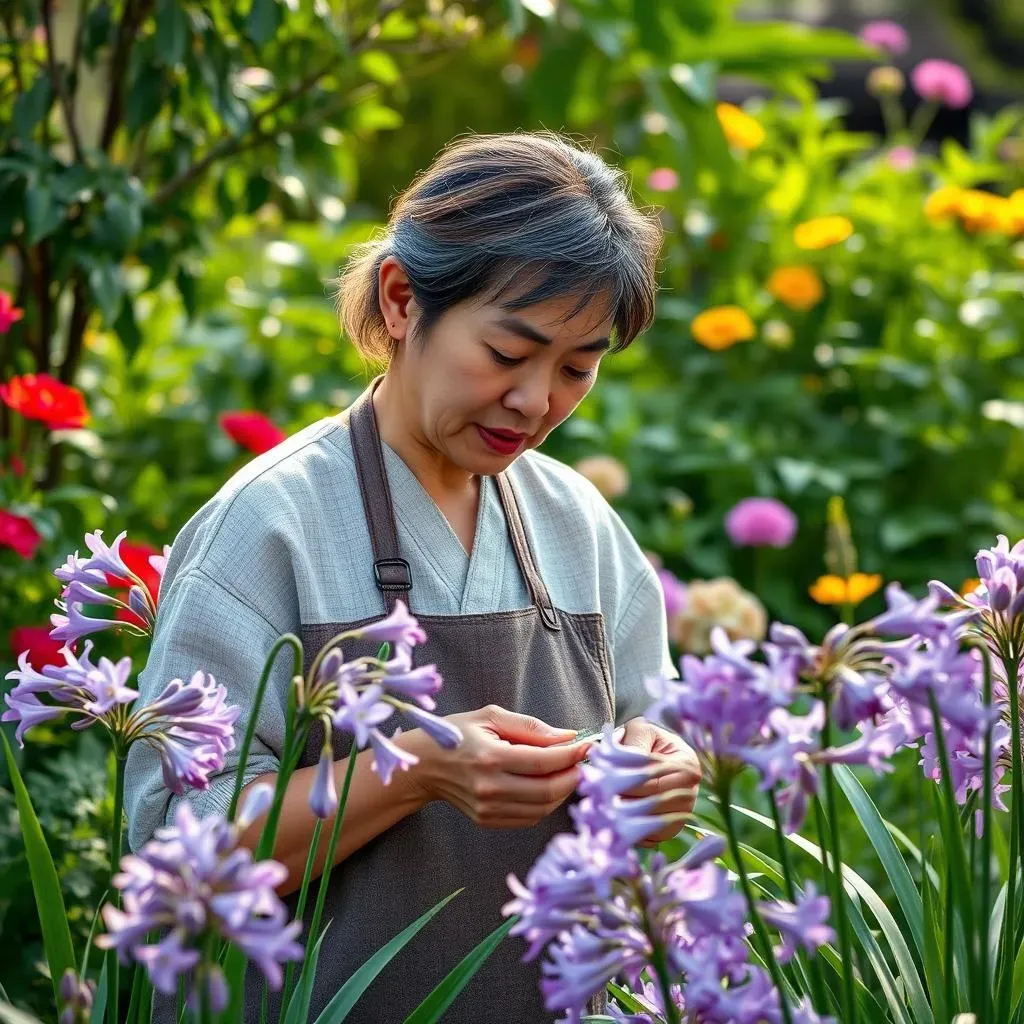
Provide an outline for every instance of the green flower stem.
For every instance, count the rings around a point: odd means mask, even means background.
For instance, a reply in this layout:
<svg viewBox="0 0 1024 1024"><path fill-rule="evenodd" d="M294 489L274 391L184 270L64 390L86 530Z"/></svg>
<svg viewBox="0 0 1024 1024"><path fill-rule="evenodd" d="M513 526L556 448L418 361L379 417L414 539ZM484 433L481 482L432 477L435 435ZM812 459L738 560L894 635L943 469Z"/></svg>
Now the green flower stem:
<svg viewBox="0 0 1024 1024"><path fill-rule="evenodd" d="M110 845L110 864L111 880L119 870L122 846L122 827L125 775L126 752L115 748L114 794L113 817ZM116 950L110 948L106 953L106 963L108 987L107 1004L107 1018L110 1024L119 1024L118 1004L119 1000L119 963ZM111 903L116 908L120 908L120 892L111 884Z"/></svg>
<svg viewBox="0 0 1024 1024"><path fill-rule="evenodd" d="M735 825L731 804L731 785L727 783L720 791L719 798L723 819L730 849L735 862L741 885L760 950L773 982L779 994L780 1003L784 1024L792 1024L792 1017L783 977L772 948L771 942L766 927L757 910L752 889L743 860ZM843 1024L849 1024L845 1019Z"/></svg>
<svg viewBox="0 0 1024 1024"><path fill-rule="evenodd" d="M939 110L939 104L933 101L926 101L919 104L911 119L908 131L911 145L916 148L920 147L931 124Z"/></svg>
<svg viewBox="0 0 1024 1024"><path fill-rule="evenodd" d="M264 698L272 667L280 650L286 645L293 645L294 665L293 676L301 675L303 651L301 643L294 634L283 634L272 647L264 666L242 744L239 750L238 765L233 793L226 816L229 821L234 820L243 783L244 773L259 714Z"/></svg>
<svg viewBox="0 0 1024 1024"><path fill-rule="evenodd" d="M787 839L784 833L775 788L768 790L768 797L775 829L775 833L787 899L793 904L796 900L796 890ZM810 976L813 992L815 1009L822 1013L828 1012L830 1005L819 956L807 957L801 952L800 957L806 964Z"/></svg>
<svg viewBox="0 0 1024 1024"><path fill-rule="evenodd" d="M823 766L826 793L830 847L830 860L833 877L833 900L837 920L843 973L843 1001L844 1005L843 1024L856 1024L858 1017L858 1008L854 983L853 962L853 950L849 919L846 906L846 896L842 876L842 857L838 818L838 796L832 766L826 762ZM832 746L832 729L830 701L826 693L826 714L821 736L822 749ZM824 860L825 851L823 847L822 854Z"/></svg>
<svg viewBox="0 0 1024 1024"><path fill-rule="evenodd" d="M980 844L980 884L981 962L980 969L982 1002L980 1008L980 1024L994 1024L991 1016L992 982L990 975L988 928L991 900L991 843L993 786L992 729L990 724L985 731L983 759L983 783L982 832ZM986 708L992 707L992 669L990 653L984 645L978 645L983 661L983 703Z"/></svg>
<svg viewBox="0 0 1024 1024"><path fill-rule="evenodd" d="M347 761L347 768L341 796L330 836L313 915L308 936L309 940L315 942L319 934L319 928L325 902L337 844L339 840L344 813L346 806L358 751L353 743Z"/></svg>
<svg viewBox="0 0 1024 1024"><path fill-rule="evenodd" d="M1010 847L1006 902L1004 911L1000 963L1000 977L997 1019L1002 1019L1009 1013L1012 991L1012 979L1016 953L1016 912L1018 863L1021 853L1020 831L1022 824L1019 789L1022 781L1021 754L1021 729L1019 695L1016 683L1019 666L1017 658L1004 658L1011 715L1011 731L1010 740L1012 761L1010 787Z"/></svg>
<svg viewBox="0 0 1024 1024"><path fill-rule="evenodd" d="M323 820L318 818L314 828L294 917L298 920L302 919L305 907L316 854L318 849L323 825ZM282 1008L288 1006L293 984L293 979L295 968L295 961L290 961L286 968L285 979L281 1003Z"/></svg>

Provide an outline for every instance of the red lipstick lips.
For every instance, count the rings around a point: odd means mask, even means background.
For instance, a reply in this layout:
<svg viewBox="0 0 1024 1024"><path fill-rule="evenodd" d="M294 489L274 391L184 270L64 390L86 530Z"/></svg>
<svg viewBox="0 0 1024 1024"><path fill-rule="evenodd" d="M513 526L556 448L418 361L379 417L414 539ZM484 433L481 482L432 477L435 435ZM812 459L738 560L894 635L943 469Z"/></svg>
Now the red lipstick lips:
<svg viewBox="0 0 1024 1024"><path fill-rule="evenodd" d="M515 453L522 445L527 435L511 431L501 430L493 430L476 424L476 428L482 439L492 450L501 455L510 455Z"/></svg>

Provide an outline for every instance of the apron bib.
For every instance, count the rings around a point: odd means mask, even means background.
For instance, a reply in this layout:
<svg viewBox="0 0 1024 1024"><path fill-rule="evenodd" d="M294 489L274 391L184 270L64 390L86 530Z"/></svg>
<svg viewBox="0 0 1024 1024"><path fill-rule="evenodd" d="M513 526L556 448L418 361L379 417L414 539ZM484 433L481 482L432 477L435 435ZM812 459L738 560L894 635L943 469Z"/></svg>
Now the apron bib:
<svg viewBox="0 0 1024 1024"><path fill-rule="evenodd" d="M522 880L554 834L575 831L567 809L575 794L548 817L532 827L499 830L479 827L448 803L438 800L395 824L333 868L322 921L332 921L321 950L309 1017L313 1021L346 980L373 954L428 909L459 888L465 888L384 968L346 1018L347 1024L400 1024L465 955L504 921L500 908L513 897L505 879L512 871ZM535 563L511 483L503 474L495 477L516 557L532 600L531 607L498 613L453 615L416 615L428 638L414 650L416 664L435 663L443 679L435 713L441 716L477 709L491 703L566 728L591 729L614 719L614 697L602 614L573 614L555 608ZM349 410L350 427L363 503L374 551L374 574L388 612L399 597L417 612L409 564L402 559L372 401L376 380ZM540 1024L557 1019L544 1008L539 986L542 958L523 964L524 938L506 936L440 1019L451 1024ZM307 671L319 650L336 634L380 617L353 623L314 623L301 628ZM246 1020L257 1021L261 975L251 968L247 976ZM301 764L317 764L323 737L318 727L310 737ZM349 756L352 736L335 731L332 742L336 759ZM377 644L345 644L345 658L377 654ZM308 927L318 883L311 883L303 942L309 943ZM397 713L379 727L388 736L403 722ZM588 1012L604 1012L604 996L593 998ZM271 1022L278 1017L277 993L270 992ZM294 914L297 893L285 899Z"/></svg>

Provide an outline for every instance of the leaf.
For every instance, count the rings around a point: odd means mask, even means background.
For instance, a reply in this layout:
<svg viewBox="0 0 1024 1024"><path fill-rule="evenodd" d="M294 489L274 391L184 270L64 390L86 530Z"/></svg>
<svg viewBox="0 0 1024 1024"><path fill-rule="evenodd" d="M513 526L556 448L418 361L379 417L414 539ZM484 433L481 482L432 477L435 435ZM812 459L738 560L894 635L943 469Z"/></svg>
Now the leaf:
<svg viewBox="0 0 1024 1024"><path fill-rule="evenodd" d="M631 1013L649 1013L648 1008L642 1003L631 993L623 987L613 982L609 982L607 988L610 993L622 1006L627 1011Z"/></svg>
<svg viewBox="0 0 1024 1024"><path fill-rule="evenodd" d="M314 1024L340 1024L374 979L394 957L442 908L464 890L460 888L423 914L374 954L350 977L322 1011Z"/></svg>
<svg viewBox="0 0 1024 1024"><path fill-rule="evenodd" d="M277 0L253 0L249 13L245 21L244 30L247 37L258 46L262 46L269 42L275 35L281 23L282 13Z"/></svg>
<svg viewBox="0 0 1024 1024"><path fill-rule="evenodd" d="M197 305L197 293L195 279L184 267L179 267L175 277L176 284L181 297L189 322L195 317Z"/></svg>
<svg viewBox="0 0 1024 1024"><path fill-rule="evenodd" d="M33 246L51 234L62 224L64 216L64 208L55 195L49 183L35 182L29 184L26 190L26 241L29 246Z"/></svg>
<svg viewBox="0 0 1024 1024"><path fill-rule="evenodd" d="M65 969L75 969L75 956L60 881L28 793L19 771L6 735L1 733L9 775L16 802L19 824L25 847L30 873L56 1004L60 1005L59 985Z"/></svg>
<svg viewBox="0 0 1024 1024"><path fill-rule="evenodd" d="M16 136L24 142L29 142L36 127L46 115L53 99L52 88L48 74L41 71L29 89L17 98L13 107L12 122Z"/></svg>
<svg viewBox="0 0 1024 1024"><path fill-rule="evenodd" d="M924 928L922 902L908 868L876 807L852 771L846 765L837 765L834 770L835 776L856 814L875 850L906 918L919 954L924 952Z"/></svg>
<svg viewBox="0 0 1024 1024"><path fill-rule="evenodd" d="M105 326L112 326L116 321L124 299L123 282L119 265L106 259L91 259L87 277L89 288L101 313Z"/></svg>
<svg viewBox="0 0 1024 1024"><path fill-rule="evenodd" d="M458 994L472 978L483 963L506 936L519 918L514 915L499 926L467 955L406 1019L405 1024L432 1024L439 1020Z"/></svg>
<svg viewBox="0 0 1024 1024"><path fill-rule="evenodd" d="M186 12L177 0L159 0L156 15L156 52L166 66L173 66L182 62L185 56L190 34L190 23Z"/></svg>
<svg viewBox="0 0 1024 1024"><path fill-rule="evenodd" d="M401 77L400 69L392 56L387 52L380 50L370 50L363 53L359 58L359 67L368 77L385 85L392 85L399 81Z"/></svg>
<svg viewBox="0 0 1024 1024"><path fill-rule="evenodd" d="M923 960L926 980L934 1008L940 1021L948 1019L948 1010L945 997L945 982L941 951L943 935L938 913L938 907L933 895L933 884L930 876L926 873L922 879L922 905L925 922L925 944Z"/></svg>
<svg viewBox="0 0 1024 1024"><path fill-rule="evenodd" d="M283 1018L283 1024L302 1024L309 1019L309 1006L311 1001L319 956L323 940L331 924L329 920L324 927L312 950L305 959L296 988L293 992Z"/></svg>
<svg viewBox="0 0 1024 1024"><path fill-rule="evenodd" d="M108 959L104 958L103 964L98 983L91 1012L90 1024L105 1024L108 989Z"/></svg>
<svg viewBox="0 0 1024 1024"><path fill-rule="evenodd" d="M4 1024L43 1024L39 1019L24 1012L5 1001L0 1002L0 1021Z"/></svg>

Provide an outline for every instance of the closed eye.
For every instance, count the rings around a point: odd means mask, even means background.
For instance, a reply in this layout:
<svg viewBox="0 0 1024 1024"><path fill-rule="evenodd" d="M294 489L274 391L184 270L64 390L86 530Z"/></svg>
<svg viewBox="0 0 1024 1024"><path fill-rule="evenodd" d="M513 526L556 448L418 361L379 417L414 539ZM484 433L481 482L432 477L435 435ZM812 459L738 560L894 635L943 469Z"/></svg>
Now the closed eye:
<svg viewBox="0 0 1024 1024"><path fill-rule="evenodd" d="M499 365L509 367L518 365L524 361L525 357L521 357L517 358L508 356L495 349L488 345L487 348L495 362Z"/></svg>
<svg viewBox="0 0 1024 1024"><path fill-rule="evenodd" d="M580 370L569 366L565 366L564 370L566 374L575 380L580 381L589 381L595 376L595 369Z"/></svg>

